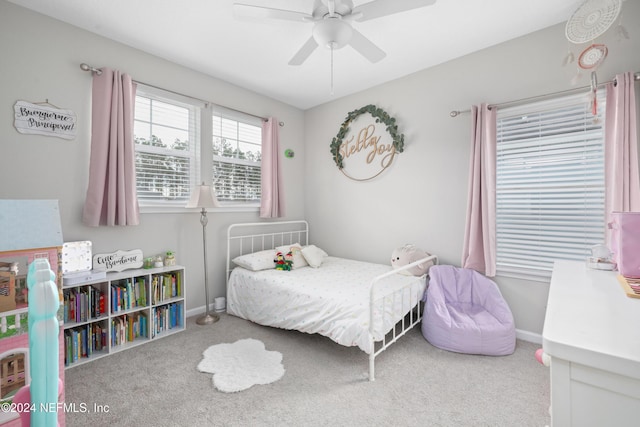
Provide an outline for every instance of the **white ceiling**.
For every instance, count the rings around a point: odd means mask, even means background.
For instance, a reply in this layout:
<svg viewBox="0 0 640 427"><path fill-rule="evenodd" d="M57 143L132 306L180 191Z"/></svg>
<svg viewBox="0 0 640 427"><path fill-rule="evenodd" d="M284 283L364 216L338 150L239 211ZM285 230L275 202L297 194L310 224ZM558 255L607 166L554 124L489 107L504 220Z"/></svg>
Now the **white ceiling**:
<svg viewBox="0 0 640 427"><path fill-rule="evenodd" d="M387 56L373 65L349 46L335 51L333 95L331 91L331 57L329 49L319 48L300 66L291 66L287 63L311 35L312 24L280 20L236 19L233 10L233 0L10 0L11 2L204 73L276 99L302 109L306 109L377 85L526 34L566 21L583 0L438 0L434 5L354 24L355 28L386 52ZM241 2L311 13L314 0L244 0ZM355 7L369 0L353 0ZM110 65L98 63L92 65L97 67Z"/></svg>

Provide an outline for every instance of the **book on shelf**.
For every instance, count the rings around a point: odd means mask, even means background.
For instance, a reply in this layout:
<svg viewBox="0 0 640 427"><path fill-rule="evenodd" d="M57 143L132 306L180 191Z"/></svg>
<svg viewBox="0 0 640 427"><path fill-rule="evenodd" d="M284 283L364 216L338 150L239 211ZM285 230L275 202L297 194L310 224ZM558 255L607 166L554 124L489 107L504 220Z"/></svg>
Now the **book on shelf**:
<svg viewBox="0 0 640 427"><path fill-rule="evenodd" d="M134 289L136 305L141 307L147 305L146 298L147 291L146 290L146 280L143 276L136 279L135 290Z"/></svg>
<svg viewBox="0 0 640 427"><path fill-rule="evenodd" d="M64 309L63 314L65 322L77 322L75 323L85 322L91 319L99 318L104 312L104 306L105 302L103 293L100 289L92 286L73 289L68 289L63 292L63 305Z"/></svg>
<svg viewBox="0 0 640 427"><path fill-rule="evenodd" d="M182 325L183 307L183 303L171 303L153 308L153 336Z"/></svg>
<svg viewBox="0 0 640 427"><path fill-rule="evenodd" d="M104 312L104 296L102 291L98 288L91 286L89 289L89 297L90 317L94 319L100 317Z"/></svg>
<svg viewBox="0 0 640 427"><path fill-rule="evenodd" d="M100 314L100 315L105 314L106 314L106 298L103 292L100 292L99 296L98 305L98 310Z"/></svg>
<svg viewBox="0 0 640 427"><path fill-rule="evenodd" d="M153 304L156 304L171 298L177 297L182 295L182 274L179 272L169 272L164 274L154 275L152 281L152 300Z"/></svg>
<svg viewBox="0 0 640 427"><path fill-rule="evenodd" d="M137 307L143 307L147 305L146 298L147 293L146 286L146 281L144 277L140 277L133 279L127 279L111 285L112 314L121 311L128 310Z"/></svg>
<svg viewBox="0 0 640 427"><path fill-rule="evenodd" d="M147 314L144 312L134 312L136 313L125 314L112 319L111 324L111 342L112 346L116 346L124 344L128 342L132 342L139 338L148 338L148 327Z"/></svg>
<svg viewBox="0 0 640 427"><path fill-rule="evenodd" d="M81 359L90 357L96 352L103 351L106 347L106 332L100 324L96 323L71 328L64 331L64 344L65 366L69 365L76 362Z"/></svg>

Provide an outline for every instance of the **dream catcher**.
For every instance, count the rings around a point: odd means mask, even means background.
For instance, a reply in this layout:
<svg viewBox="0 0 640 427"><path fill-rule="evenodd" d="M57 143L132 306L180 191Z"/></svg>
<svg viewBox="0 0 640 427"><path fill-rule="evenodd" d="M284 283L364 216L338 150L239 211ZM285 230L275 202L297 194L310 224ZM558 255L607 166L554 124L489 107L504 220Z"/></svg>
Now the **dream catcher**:
<svg viewBox="0 0 640 427"><path fill-rule="evenodd" d="M567 39L573 43L578 44L590 42L606 32L617 19L621 9L621 0L586 0L574 13L567 22L565 31Z"/></svg>
<svg viewBox="0 0 640 427"><path fill-rule="evenodd" d="M578 72L571 83L576 83L580 75L580 70L595 70L604 60L608 52L607 47L603 44L595 44L594 40L605 33L619 17L621 8L621 0L585 0L578 8L569 19L566 24L565 33L567 40L575 45L590 43L579 55L578 66ZM574 56L570 48L564 60L564 65L574 62ZM620 24L618 28L622 28ZM623 30L625 34L627 30Z"/></svg>
<svg viewBox="0 0 640 427"><path fill-rule="evenodd" d="M606 57L608 52L608 48L603 44L593 44L583 50L578 59L578 66L582 69L587 70L591 70L596 68L603 62Z"/></svg>
<svg viewBox="0 0 640 427"><path fill-rule="evenodd" d="M582 70L589 70L591 74L591 86L592 110L595 116L597 112L597 103L595 93L597 89L597 79L596 70L604 61L608 53L608 47L603 43L594 43L596 39L608 31L618 18L621 12L622 0L585 0L572 15L566 23L565 34L568 41L576 45L590 43L587 47L582 49L578 56L577 65L577 72L570 83L576 84L580 78ZM563 62L563 66L572 63L575 59L570 46L568 52ZM628 38L628 33L619 21L617 32L619 38Z"/></svg>

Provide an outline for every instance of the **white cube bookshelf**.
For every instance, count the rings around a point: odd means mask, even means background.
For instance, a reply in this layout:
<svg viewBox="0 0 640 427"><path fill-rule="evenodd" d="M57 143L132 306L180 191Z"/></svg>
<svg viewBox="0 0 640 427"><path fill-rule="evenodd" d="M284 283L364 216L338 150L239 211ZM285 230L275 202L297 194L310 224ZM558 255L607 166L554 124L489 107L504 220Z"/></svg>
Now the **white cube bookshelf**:
<svg viewBox="0 0 640 427"><path fill-rule="evenodd" d="M186 325L185 302L185 268L181 266L168 266L158 268L129 270L109 273L103 278L63 286L64 302L64 323L63 330L65 346L65 369L80 365L96 359L170 335L184 330Z"/></svg>

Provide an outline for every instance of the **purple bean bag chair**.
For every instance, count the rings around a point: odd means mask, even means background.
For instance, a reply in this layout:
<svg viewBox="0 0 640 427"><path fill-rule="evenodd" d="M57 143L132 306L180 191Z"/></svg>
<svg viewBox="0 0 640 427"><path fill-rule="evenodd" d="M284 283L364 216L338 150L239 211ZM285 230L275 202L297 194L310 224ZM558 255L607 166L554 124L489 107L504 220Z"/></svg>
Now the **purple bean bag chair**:
<svg viewBox="0 0 640 427"><path fill-rule="evenodd" d="M422 323L422 334L432 345L445 350L462 353L497 356L512 354L515 349L515 328L513 316L496 283L474 270L454 267L449 265L435 265L429 269L429 285L425 294L426 301Z"/></svg>

